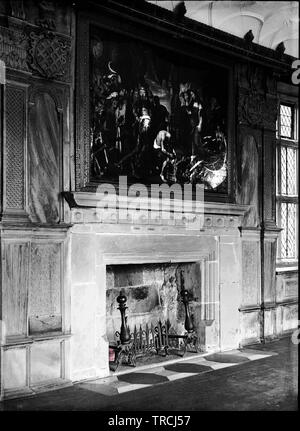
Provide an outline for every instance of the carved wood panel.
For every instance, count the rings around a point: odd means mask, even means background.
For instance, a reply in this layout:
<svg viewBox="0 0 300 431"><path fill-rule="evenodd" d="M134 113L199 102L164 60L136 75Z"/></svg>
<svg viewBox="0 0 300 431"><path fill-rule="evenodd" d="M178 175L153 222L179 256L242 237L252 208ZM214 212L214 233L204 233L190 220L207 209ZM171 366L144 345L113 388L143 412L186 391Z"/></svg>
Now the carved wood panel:
<svg viewBox="0 0 300 431"><path fill-rule="evenodd" d="M257 227L259 224L259 186L258 182L259 178L258 176L259 168L259 149L254 137L251 135L241 136L242 141L240 145L241 149L238 178L238 184L237 197L239 204L250 205L250 206L244 216L243 222L243 226L248 226Z"/></svg>
<svg viewBox="0 0 300 431"><path fill-rule="evenodd" d="M247 306L251 305L251 306L259 304L260 298L260 251L259 236L256 241L250 241L242 240L242 245L242 304Z"/></svg>
<svg viewBox="0 0 300 431"><path fill-rule="evenodd" d="M4 259L3 272L4 276L3 281L3 320L5 324L6 336L21 335L25 336L27 333L27 300L28 276L29 254L29 245L28 241L23 243L9 243L4 245Z"/></svg>
<svg viewBox="0 0 300 431"><path fill-rule="evenodd" d="M41 243L32 243L31 248L31 270L29 296L29 334L61 330L62 326L62 303L61 305L62 289L61 262L62 257L61 252L61 243L55 243L49 244Z"/></svg>
<svg viewBox="0 0 300 431"><path fill-rule="evenodd" d="M265 221L275 225L276 209L276 179L275 175L276 165L276 152L275 133L269 132L264 132L264 144L263 148L264 156L264 182L263 186L264 194L264 217Z"/></svg>
<svg viewBox="0 0 300 431"><path fill-rule="evenodd" d="M237 107L238 123L256 128L263 128L271 130L276 130L277 108L277 98L275 93L274 95L274 87L276 83L274 74L260 67L249 64L238 64L236 67L236 72L238 91L238 102Z"/></svg>
<svg viewBox="0 0 300 431"><path fill-rule="evenodd" d="M10 209L21 210L25 209L25 168L26 134L25 130L26 124L26 88L16 85L6 84L5 101L6 122L5 127L5 159L6 167L5 190L6 199L4 209Z"/></svg>
<svg viewBox="0 0 300 431"><path fill-rule="evenodd" d="M273 302L276 300L276 293L275 276L276 254L276 246L277 244L276 239L273 238L268 240L265 239L264 244L264 299L264 303L268 301Z"/></svg>
<svg viewBox="0 0 300 431"><path fill-rule="evenodd" d="M31 70L48 79L70 80L70 41L68 38L60 36L48 31L40 31L42 32L31 31L28 37L28 44L29 44L27 61Z"/></svg>
<svg viewBox="0 0 300 431"><path fill-rule="evenodd" d="M61 185L61 163L62 141L62 125L60 108L58 111L57 101L47 89L41 89L31 95L31 104L29 112L29 202L30 218L32 222L49 223L58 223L60 219L60 207L59 196Z"/></svg>

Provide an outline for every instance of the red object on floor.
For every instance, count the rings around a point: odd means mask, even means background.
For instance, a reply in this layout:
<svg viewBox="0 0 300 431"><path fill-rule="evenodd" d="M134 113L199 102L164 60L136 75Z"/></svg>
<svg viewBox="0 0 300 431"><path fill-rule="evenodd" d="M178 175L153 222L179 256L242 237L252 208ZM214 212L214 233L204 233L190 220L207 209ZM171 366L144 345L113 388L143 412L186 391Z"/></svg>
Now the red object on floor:
<svg viewBox="0 0 300 431"><path fill-rule="evenodd" d="M109 362L113 362L115 359L115 352L113 348L109 348Z"/></svg>

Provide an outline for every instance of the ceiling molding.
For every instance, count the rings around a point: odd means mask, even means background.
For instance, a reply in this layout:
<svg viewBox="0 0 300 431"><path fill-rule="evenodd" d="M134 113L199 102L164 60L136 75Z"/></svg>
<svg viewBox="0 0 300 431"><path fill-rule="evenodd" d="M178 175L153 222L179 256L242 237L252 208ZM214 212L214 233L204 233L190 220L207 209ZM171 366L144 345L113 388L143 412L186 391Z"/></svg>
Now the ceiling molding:
<svg viewBox="0 0 300 431"><path fill-rule="evenodd" d="M252 29L256 42L263 46L273 49L280 43L291 38L289 28L294 28L293 38L299 39L298 21L299 9L299 3L295 1L213 1L186 1L185 4L187 10L186 17L224 31L228 32L228 25L231 19L235 19L234 24L234 35L243 38L244 34L251 28L251 19L255 18L261 23ZM180 1L156 1L148 0L148 2L171 11ZM295 44L287 48L286 54L296 57L300 56ZM241 24L237 25L237 17L241 17ZM249 25L247 25L247 17L249 20Z"/></svg>

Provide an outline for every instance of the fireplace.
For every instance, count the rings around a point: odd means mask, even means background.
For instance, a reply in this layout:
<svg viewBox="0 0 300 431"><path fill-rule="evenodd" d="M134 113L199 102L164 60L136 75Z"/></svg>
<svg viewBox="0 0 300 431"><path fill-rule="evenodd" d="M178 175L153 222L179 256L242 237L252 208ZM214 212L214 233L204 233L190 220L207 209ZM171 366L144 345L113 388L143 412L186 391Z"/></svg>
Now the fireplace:
<svg viewBox="0 0 300 431"><path fill-rule="evenodd" d="M109 345L115 338L115 332L120 330L121 318L116 299L121 290L126 296L128 323L131 332L137 327L163 320L169 319L174 332L184 334L184 308L179 295L182 285L180 276L182 272L185 288L189 293L191 316L201 344L201 350L208 352L237 348L241 339L239 307L241 303L241 236L238 228L244 209L236 206L212 203L206 204L203 229L189 230L182 221L157 219L152 225L137 222L133 225L124 221L108 223L102 219L98 212L88 208L83 198L80 202L86 208L75 208L71 210L73 223L71 242L71 321L72 335L70 339L70 379L76 381L109 375Z"/></svg>
<svg viewBox="0 0 300 431"><path fill-rule="evenodd" d="M117 297L121 291L127 297L127 323L131 332L136 328L144 328L151 325L155 326L159 320L169 323L171 329L178 334L183 335L185 331L185 312L181 294L182 289L187 289L191 316L195 328L201 328L201 309L201 264L197 262L185 263L134 264L124 265L108 265L106 269L106 332L108 340L112 342L115 338L115 334L120 328L120 313L118 309Z"/></svg>

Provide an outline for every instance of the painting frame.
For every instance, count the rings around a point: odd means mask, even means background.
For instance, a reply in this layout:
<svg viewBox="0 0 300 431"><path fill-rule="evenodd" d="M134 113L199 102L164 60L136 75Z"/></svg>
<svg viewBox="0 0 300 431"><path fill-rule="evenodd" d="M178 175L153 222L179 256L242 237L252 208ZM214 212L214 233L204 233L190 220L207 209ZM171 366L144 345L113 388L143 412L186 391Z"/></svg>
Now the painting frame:
<svg viewBox="0 0 300 431"><path fill-rule="evenodd" d="M222 193L205 191L205 201L234 202L233 167L235 140L235 126L234 121L235 117L234 88L234 61L224 52L217 53L212 49L199 45L199 41L183 41L180 37L174 39L174 35L166 33L167 37L163 39L158 35L153 38L153 26L149 22L137 21L132 17L132 23L120 14L113 14L110 10L98 16L94 13L83 11L78 14L77 35L76 89L75 131L76 135L75 160L75 174L73 190L78 191L91 192L96 190L98 185L108 181L104 179L96 181L91 177L90 166L90 98L89 92L91 63L90 58L90 36L93 28L98 28L102 31L106 31L132 38L153 46L162 48L175 54L180 53L186 55L188 42L190 47L188 56L195 61L202 61L227 70L227 92L228 96L227 107L227 191ZM146 187L150 188L150 184L143 183ZM111 181L113 185L117 186L117 182ZM206 52L210 53L207 59Z"/></svg>

